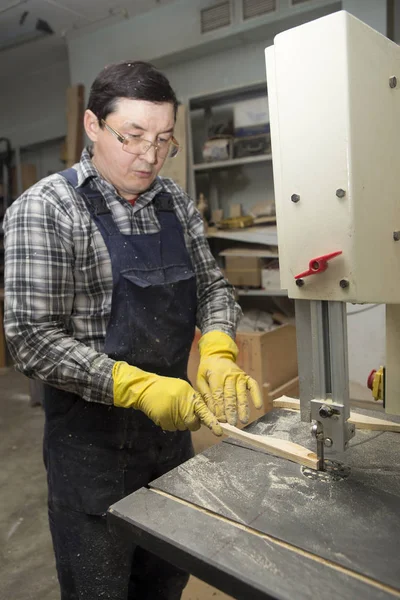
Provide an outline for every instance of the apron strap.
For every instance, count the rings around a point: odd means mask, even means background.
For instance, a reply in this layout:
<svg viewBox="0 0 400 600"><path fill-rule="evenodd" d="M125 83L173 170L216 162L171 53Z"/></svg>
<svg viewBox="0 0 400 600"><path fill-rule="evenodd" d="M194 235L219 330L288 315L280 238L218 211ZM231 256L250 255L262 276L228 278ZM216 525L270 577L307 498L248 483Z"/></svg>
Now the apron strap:
<svg viewBox="0 0 400 600"><path fill-rule="evenodd" d="M92 188L89 183L82 186L78 186L78 180L77 171L72 168L59 172L72 186L78 194L82 196L91 214L95 220L98 219L104 227L109 235L121 234L113 219L112 214L106 203L104 198L100 191L96 188ZM180 225L175 213L172 194L162 191L157 194L153 200L154 206L161 229L179 224Z"/></svg>
<svg viewBox="0 0 400 600"><path fill-rule="evenodd" d="M112 214L106 203L104 198L100 191L95 188L92 188L89 183L82 186L78 186L77 170L70 168L58 173L62 176L70 183L75 190L84 200L92 216L99 219L109 235L121 234L113 219Z"/></svg>

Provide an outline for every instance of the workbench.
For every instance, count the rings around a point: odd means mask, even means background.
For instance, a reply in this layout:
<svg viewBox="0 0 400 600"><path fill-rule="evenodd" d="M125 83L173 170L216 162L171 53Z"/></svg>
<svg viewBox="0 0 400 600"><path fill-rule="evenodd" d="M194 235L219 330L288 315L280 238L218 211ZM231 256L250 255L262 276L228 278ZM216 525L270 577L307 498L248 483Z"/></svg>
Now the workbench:
<svg viewBox="0 0 400 600"><path fill-rule="evenodd" d="M338 477L306 471L301 466L230 439L210 448L167 474L110 507L108 517L110 529L238 599L249 600L303 600L307 599L386 600L400 597L400 433L359 430L351 441L348 452L334 457L343 467L336 471ZM299 413L284 409L275 409L247 428L248 432L286 438L314 450L309 424L301 423Z"/></svg>

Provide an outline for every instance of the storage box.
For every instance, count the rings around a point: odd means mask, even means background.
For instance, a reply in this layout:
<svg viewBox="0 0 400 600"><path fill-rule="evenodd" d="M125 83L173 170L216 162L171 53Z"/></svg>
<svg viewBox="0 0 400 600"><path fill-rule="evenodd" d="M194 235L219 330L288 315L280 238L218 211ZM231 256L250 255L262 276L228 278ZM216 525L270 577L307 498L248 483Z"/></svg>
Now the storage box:
<svg viewBox="0 0 400 600"><path fill-rule="evenodd" d="M261 272L262 260L258 257L225 256L225 275L226 277L232 285L240 287L252 287L256 288L261 286Z"/></svg>
<svg viewBox="0 0 400 600"><path fill-rule="evenodd" d="M261 269L261 287L264 289L277 290L281 289L280 280L280 269Z"/></svg>
<svg viewBox="0 0 400 600"><path fill-rule="evenodd" d="M233 108L234 116L234 126L235 130L242 128L252 127L267 123L270 121L269 114L268 100L266 96L247 100L236 103Z"/></svg>
<svg viewBox="0 0 400 600"><path fill-rule="evenodd" d="M234 144L234 157L237 158L267 154L271 154L271 142L270 133L262 133L261 135L251 134L241 137L235 137Z"/></svg>
<svg viewBox="0 0 400 600"><path fill-rule="evenodd" d="M202 155L205 162L210 162L214 161L227 160L233 157L233 137L221 137L219 138L211 138L206 141L203 146L202 151Z"/></svg>

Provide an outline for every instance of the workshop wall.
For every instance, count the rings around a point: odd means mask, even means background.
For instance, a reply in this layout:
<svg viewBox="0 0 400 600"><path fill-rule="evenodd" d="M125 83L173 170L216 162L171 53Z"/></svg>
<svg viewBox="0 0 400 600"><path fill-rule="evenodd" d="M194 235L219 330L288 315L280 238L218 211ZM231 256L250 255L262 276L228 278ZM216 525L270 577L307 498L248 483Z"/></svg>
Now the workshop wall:
<svg viewBox="0 0 400 600"><path fill-rule="evenodd" d="M275 12L242 21L241 16L241 0L232 0L232 19L230 25L202 34L201 30L200 11L214 4L211 0L177 0L173 3L130 19L126 19L97 31L79 34L73 39L69 39L69 54L72 83L81 83L88 85L92 80L94 75L106 64L128 58L150 60L164 69L169 65L190 61L200 56L217 55L223 49L235 49L234 55L237 59L244 45L254 42L264 42L270 39L278 32L306 21L339 9L342 3L332 0L313 0L293 6L289 0L281 0ZM199 77L204 89L208 84L208 72L192 73L190 79L194 83ZM225 73L225 63L218 63L218 69L221 76Z"/></svg>
<svg viewBox="0 0 400 600"><path fill-rule="evenodd" d="M394 26L394 41L398 44L400 44L400 0L394 0L394 13L395 17Z"/></svg>
<svg viewBox="0 0 400 600"><path fill-rule="evenodd" d="M13 147L20 146L25 146L65 136L66 130L66 89L69 84L69 69L67 56L64 61L55 63L45 68L32 72L17 73L15 77L0 80L1 91L0 98L0 127L1 137L6 137L10 139Z"/></svg>

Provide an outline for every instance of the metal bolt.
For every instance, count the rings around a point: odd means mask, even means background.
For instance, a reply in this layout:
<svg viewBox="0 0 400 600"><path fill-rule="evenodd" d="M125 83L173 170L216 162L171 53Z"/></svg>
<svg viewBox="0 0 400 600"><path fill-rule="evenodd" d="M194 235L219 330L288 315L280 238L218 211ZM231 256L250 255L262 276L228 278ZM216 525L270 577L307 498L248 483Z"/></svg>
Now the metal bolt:
<svg viewBox="0 0 400 600"><path fill-rule="evenodd" d="M311 426L310 431L312 436L315 437L317 436L318 428L317 424L315 423Z"/></svg>
<svg viewBox="0 0 400 600"><path fill-rule="evenodd" d="M393 76L389 78L389 85L392 89L396 87L397 85L397 80L396 76Z"/></svg>
<svg viewBox="0 0 400 600"><path fill-rule="evenodd" d="M341 279L340 282L340 287L343 289L345 289L349 287L349 281L346 279Z"/></svg>
<svg viewBox="0 0 400 600"><path fill-rule="evenodd" d="M340 188L336 190L336 196L339 198L343 198L346 194L345 190L344 190Z"/></svg>
<svg viewBox="0 0 400 600"><path fill-rule="evenodd" d="M297 194L292 194L291 197L291 201L294 203L298 203L300 200L300 196Z"/></svg>
<svg viewBox="0 0 400 600"><path fill-rule="evenodd" d="M331 417L333 413L333 409L330 407L326 405L324 405L320 407L319 412L319 416L322 418L326 418Z"/></svg>
<svg viewBox="0 0 400 600"><path fill-rule="evenodd" d="M330 438L325 438L324 443L325 446L329 448L332 447L333 443L332 439Z"/></svg>
<svg viewBox="0 0 400 600"><path fill-rule="evenodd" d="M297 279L296 281L296 285L299 287L302 287L304 284L305 283L303 279L299 278L301 279Z"/></svg>
<svg viewBox="0 0 400 600"><path fill-rule="evenodd" d="M399 241L400 239L400 231L394 231L393 234L393 240L395 241Z"/></svg>

